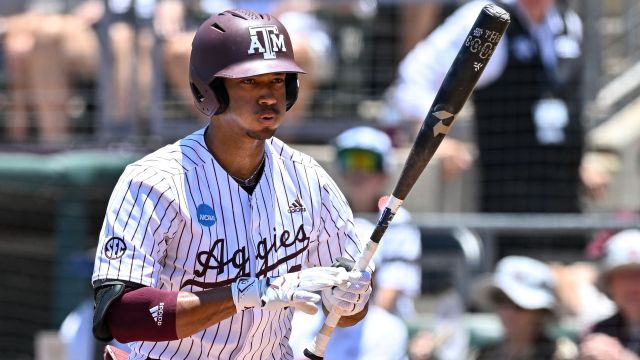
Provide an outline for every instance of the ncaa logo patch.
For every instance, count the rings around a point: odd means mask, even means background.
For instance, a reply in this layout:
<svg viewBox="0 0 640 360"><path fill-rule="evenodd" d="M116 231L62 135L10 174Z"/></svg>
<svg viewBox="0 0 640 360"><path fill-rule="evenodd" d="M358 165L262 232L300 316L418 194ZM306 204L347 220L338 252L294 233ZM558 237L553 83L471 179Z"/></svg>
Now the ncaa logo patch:
<svg viewBox="0 0 640 360"><path fill-rule="evenodd" d="M216 223L216 216L214 211L209 205L205 204L200 204L197 208L197 218L199 223L204 226L210 227Z"/></svg>
<svg viewBox="0 0 640 360"><path fill-rule="evenodd" d="M107 258L111 260L115 260L120 258L123 256L127 249L126 245L123 239L116 237L112 237L106 241L104 248L104 253Z"/></svg>

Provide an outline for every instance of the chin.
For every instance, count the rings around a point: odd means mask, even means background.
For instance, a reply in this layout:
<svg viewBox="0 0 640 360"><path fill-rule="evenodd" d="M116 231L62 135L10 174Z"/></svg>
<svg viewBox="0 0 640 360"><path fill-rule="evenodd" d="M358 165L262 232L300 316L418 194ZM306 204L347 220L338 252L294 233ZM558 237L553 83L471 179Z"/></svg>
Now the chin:
<svg viewBox="0 0 640 360"><path fill-rule="evenodd" d="M251 138L257 140L267 140L274 136L276 132L277 128L264 128L264 129L257 131L247 131L247 135Z"/></svg>

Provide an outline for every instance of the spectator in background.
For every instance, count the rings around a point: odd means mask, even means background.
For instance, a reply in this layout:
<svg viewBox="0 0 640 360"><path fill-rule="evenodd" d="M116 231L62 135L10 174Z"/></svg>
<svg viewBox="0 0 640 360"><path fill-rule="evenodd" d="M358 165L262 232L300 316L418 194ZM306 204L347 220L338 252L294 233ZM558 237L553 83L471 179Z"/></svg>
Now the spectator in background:
<svg viewBox="0 0 640 360"><path fill-rule="evenodd" d="M582 161L584 149L584 136L581 121L582 98L580 93L582 25L578 15L569 8L564 0L506 0L494 2L511 13L511 23L479 81L473 97L475 116L475 139L478 149L479 187L479 210L492 213L580 213L580 190L583 183L592 195L600 195L609 178L605 172ZM397 85L390 93L390 97L403 117L418 124L422 121L448 68L447 64L452 62L481 8L490 1L475 0L463 5L406 56L399 66ZM452 138L445 141L440 151L446 175L451 176L469 167L471 155L462 143ZM576 245L568 239L550 239L554 245L567 244ZM510 242L521 248L524 240L503 238L504 242ZM578 246L582 246L585 239L576 239ZM532 239L538 247L541 239Z"/></svg>
<svg viewBox="0 0 640 360"><path fill-rule="evenodd" d="M29 115L32 110L38 128L37 137L41 142L52 143L63 143L69 140L69 119L67 111L68 100L71 96L72 82L77 80L84 81L95 78L99 56L97 36L91 27L100 19L102 11L99 1L71 1L76 5L71 12L65 13L66 9L61 2L33 1L25 2L25 12L6 17L6 34L2 45L6 58L6 68L11 105L6 124L6 138L12 142L25 142L30 136Z"/></svg>
<svg viewBox="0 0 640 360"><path fill-rule="evenodd" d="M109 125L117 136L124 135L135 127L134 121L149 115L151 103L151 92L153 73L153 50L156 40L152 24L157 23L166 24L173 20L168 11L159 11L166 1L160 0L106 0L109 13L108 37L112 60L112 71L110 79L112 83L108 106L110 111Z"/></svg>
<svg viewBox="0 0 640 360"><path fill-rule="evenodd" d="M420 41L435 28L440 20L443 4L442 2L407 2L401 4L400 13L401 27L401 48L400 46L401 55L404 56Z"/></svg>
<svg viewBox="0 0 640 360"><path fill-rule="evenodd" d="M494 273L491 277L479 282L473 290L473 298L481 308L494 310L499 318L504 329L504 339L498 344L481 349L470 358L491 360L514 359L522 360L555 359L575 359L577 355L577 347L568 339L563 337L556 339L551 338L547 331L547 326L553 323L556 319L555 314L557 303L554 277L550 268L544 263L528 257L518 256L508 256L498 262Z"/></svg>
<svg viewBox="0 0 640 360"><path fill-rule="evenodd" d="M385 195L392 168L393 150L390 137L383 132L369 127L356 127L343 132L335 139L336 156L335 163L347 198L355 214L378 213L385 208L387 196ZM411 223L411 216L406 209L400 208L384 237L373 261L377 262L375 303L390 312L408 320L415 312L414 299L420 294L421 270L419 263L421 252L421 236L418 228ZM360 239L369 239L375 227L374 223L361 217L355 217L355 223Z"/></svg>
<svg viewBox="0 0 640 360"><path fill-rule="evenodd" d="M599 284L615 303L618 309L614 315L596 324L587 336L585 336L580 345L581 360L629 360L640 359L640 230L630 229L618 233L610 238L605 247L605 252L600 264Z"/></svg>
<svg viewBox="0 0 640 360"><path fill-rule="evenodd" d="M555 278L560 307L564 316L573 321L579 333L583 333L592 327L593 324L610 316L615 312L615 305L597 286L598 270L596 265L592 263L584 261L580 261L569 264L554 263L550 264Z"/></svg>
<svg viewBox="0 0 640 360"><path fill-rule="evenodd" d="M402 359L406 357L408 337L407 328L403 320L408 320L415 313L414 300L419 294L421 279L421 269L419 263L421 252L421 242L419 229L410 223L411 219L410 214L404 208L400 208L393 221L386 232L374 257L376 266L374 300L365 319L360 323L348 328L336 328L327 348L326 359L348 358L353 359ZM381 131L370 127L355 127L342 132L335 140L336 157L334 163L339 174L338 178L352 209L356 215L366 213L378 213L386 204L386 197L381 197L385 192L391 169L393 151L390 137ZM297 311L294 316L291 343L296 358L303 359L302 352L317 333L324 320L324 315L310 316ZM354 221L356 230L361 241L368 241L375 227L374 223L362 217L356 217Z"/></svg>
<svg viewBox="0 0 640 360"><path fill-rule="evenodd" d="M579 333L583 334L591 329L594 324L611 316L617 311L615 305L600 287L598 283L599 273L597 261L603 257L605 245L609 239L615 232L611 230L603 230L596 233L585 248L585 261L578 261L567 264L556 262L550 264L554 274L560 304L564 315L574 323Z"/></svg>

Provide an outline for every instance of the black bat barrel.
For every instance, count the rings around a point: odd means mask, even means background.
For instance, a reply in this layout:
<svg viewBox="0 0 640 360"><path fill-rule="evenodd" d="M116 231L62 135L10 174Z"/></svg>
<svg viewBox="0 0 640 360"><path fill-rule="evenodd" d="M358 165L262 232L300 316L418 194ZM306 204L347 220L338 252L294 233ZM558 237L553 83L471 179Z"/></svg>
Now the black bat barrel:
<svg viewBox="0 0 640 360"><path fill-rule="evenodd" d="M447 73L433 102L414 143L392 195L400 200L404 200L440 144L458 114L466 102L510 22L510 14L492 3L484 7L478 16Z"/></svg>
<svg viewBox="0 0 640 360"><path fill-rule="evenodd" d="M464 105L508 25L510 21L509 13L494 5L488 5L483 8L446 76L438 92L408 157L392 194L396 199L404 200L440 144L454 120L456 115ZM317 336L314 340L311 350L305 348L304 355L310 359L317 360L323 359L325 348L334 326L325 323L321 331L323 337ZM371 242L378 243L392 220L395 212L400 205L396 203L393 210L388 207L384 210L370 238ZM370 260L376 247L370 247L368 243L362 257L358 262L363 259ZM336 313L331 312L329 318Z"/></svg>
<svg viewBox="0 0 640 360"><path fill-rule="evenodd" d="M476 84L510 22L510 16L505 10L493 4L489 4L483 8L467 36L448 72L434 100L431 111L436 109L432 108L438 105L446 106L451 113L456 114L461 110Z"/></svg>

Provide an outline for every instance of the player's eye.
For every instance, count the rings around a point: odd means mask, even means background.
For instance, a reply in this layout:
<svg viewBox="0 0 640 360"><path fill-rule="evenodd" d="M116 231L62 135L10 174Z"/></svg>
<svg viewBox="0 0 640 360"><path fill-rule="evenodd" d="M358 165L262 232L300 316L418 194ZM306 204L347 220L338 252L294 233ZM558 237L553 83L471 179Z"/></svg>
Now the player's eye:
<svg viewBox="0 0 640 360"><path fill-rule="evenodd" d="M246 78L241 81L242 84L247 85L252 85L256 83L255 79L251 78Z"/></svg>
<svg viewBox="0 0 640 360"><path fill-rule="evenodd" d="M284 77L277 77L272 80L273 83L278 84L284 83L285 81Z"/></svg>

